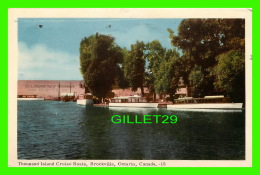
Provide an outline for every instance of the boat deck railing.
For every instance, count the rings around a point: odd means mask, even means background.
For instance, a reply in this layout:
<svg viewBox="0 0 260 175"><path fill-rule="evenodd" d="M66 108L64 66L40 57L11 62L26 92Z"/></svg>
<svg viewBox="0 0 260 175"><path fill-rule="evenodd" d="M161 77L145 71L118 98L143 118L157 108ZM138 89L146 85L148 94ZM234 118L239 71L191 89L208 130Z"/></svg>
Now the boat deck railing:
<svg viewBox="0 0 260 175"><path fill-rule="evenodd" d="M191 104L189 103L193 104L196 103L194 104L199 103L226 103L230 102L230 98L228 97L221 97L219 98L189 98L175 99L174 102L176 104Z"/></svg>
<svg viewBox="0 0 260 175"><path fill-rule="evenodd" d="M111 99L111 102L114 103L147 103L147 100L143 98L138 98L134 99L133 97L133 99L129 98L130 99Z"/></svg>
<svg viewBox="0 0 260 175"><path fill-rule="evenodd" d="M38 98L37 95L17 95L17 98Z"/></svg>

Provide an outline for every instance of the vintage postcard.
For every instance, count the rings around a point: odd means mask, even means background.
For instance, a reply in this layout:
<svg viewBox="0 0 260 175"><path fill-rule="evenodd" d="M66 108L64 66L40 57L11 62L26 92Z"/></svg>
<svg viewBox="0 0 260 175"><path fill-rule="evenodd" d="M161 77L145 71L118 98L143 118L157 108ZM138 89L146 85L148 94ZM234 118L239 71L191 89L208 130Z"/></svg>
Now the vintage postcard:
<svg viewBox="0 0 260 175"><path fill-rule="evenodd" d="M9 66L8 131L9 167L248 167L252 166L252 9L239 8L225 9L141 9L86 9L11 9L9 11L9 54L8 58Z"/></svg>

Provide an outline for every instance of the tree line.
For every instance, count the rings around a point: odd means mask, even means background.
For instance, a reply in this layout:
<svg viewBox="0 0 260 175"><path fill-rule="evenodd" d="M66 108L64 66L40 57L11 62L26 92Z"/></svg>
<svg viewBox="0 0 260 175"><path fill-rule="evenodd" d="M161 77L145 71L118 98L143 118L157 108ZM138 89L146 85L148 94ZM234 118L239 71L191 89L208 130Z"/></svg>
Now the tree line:
<svg viewBox="0 0 260 175"><path fill-rule="evenodd" d="M245 98L245 19L184 19L180 24L178 28L178 36L171 29L167 29L173 48L169 49L164 48L158 40L146 43L142 41L136 41L136 43L131 45L130 49L122 48L117 45L114 37L97 33L88 37L83 38L80 44L80 70L82 74L86 88L96 97L102 98L111 96L111 91L115 86L124 89L130 87L135 92L139 87L144 96L144 87L148 87L150 93L165 94L169 94L172 101L175 93L178 87L180 76L185 81L183 83L194 88L193 97L202 97L209 95L223 94L230 97L235 102L244 102Z"/></svg>

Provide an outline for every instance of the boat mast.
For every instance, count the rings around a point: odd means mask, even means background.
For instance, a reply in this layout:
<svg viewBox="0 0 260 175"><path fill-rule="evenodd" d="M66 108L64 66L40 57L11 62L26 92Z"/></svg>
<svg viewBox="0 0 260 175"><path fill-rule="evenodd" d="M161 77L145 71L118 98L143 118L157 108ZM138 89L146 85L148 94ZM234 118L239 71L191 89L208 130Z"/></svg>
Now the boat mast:
<svg viewBox="0 0 260 175"><path fill-rule="evenodd" d="M58 87L59 87L58 92L58 97L60 100L60 81Z"/></svg>
<svg viewBox="0 0 260 175"><path fill-rule="evenodd" d="M71 81L70 83L70 94L71 92Z"/></svg>

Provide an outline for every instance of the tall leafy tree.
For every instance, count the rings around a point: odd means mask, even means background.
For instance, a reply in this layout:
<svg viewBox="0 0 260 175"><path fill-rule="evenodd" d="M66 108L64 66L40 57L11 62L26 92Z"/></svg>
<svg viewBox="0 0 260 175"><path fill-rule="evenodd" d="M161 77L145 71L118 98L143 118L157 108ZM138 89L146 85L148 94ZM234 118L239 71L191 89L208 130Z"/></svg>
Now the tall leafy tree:
<svg viewBox="0 0 260 175"><path fill-rule="evenodd" d="M117 70L117 74L115 84L115 88L119 88L124 89L129 87L129 83L125 77L124 74L124 70L125 66L124 61L124 57L127 56L127 55L129 51L125 48L123 48L122 51L122 59L121 57L119 64L118 62Z"/></svg>
<svg viewBox="0 0 260 175"><path fill-rule="evenodd" d="M147 63L145 78L146 82L145 82L147 87L149 88L150 93L153 93L154 95L153 99L155 100L156 96L155 91L156 93L155 86L155 81L158 79L160 71L160 65L164 59L166 49L162 47L161 43L157 40L155 40L146 44L146 49L145 56Z"/></svg>
<svg viewBox="0 0 260 175"><path fill-rule="evenodd" d="M170 49L166 51L163 58L161 62L158 66L159 68L157 73L156 74L154 84L156 93L163 94L168 94L170 95L170 99L173 100L173 96L176 91L177 87L178 87L179 79L181 75L180 64L179 53L175 50Z"/></svg>
<svg viewBox="0 0 260 175"><path fill-rule="evenodd" d="M245 57L244 53L237 50L232 50L230 51L225 53L218 56L218 63L214 68L212 72L212 73L216 78L214 84L215 88L219 91L231 96L235 103L236 101L244 102L245 98Z"/></svg>
<svg viewBox="0 0 260 175"><path fill-rule="evenodd" d="M105 97L112 91L112 87L115 83L115 80L117 75L119 63L122 58L122 51L120 47L115 44L113 37L96 33L96 35L92 35L83 39L80 44L80 68L82 75L84 79L84 83L85 85L93 95L99 98Z"/></svg>
<svg viewBox="0 0 260 175"><path fill-rule="evenodd" d="M135 91L139 88L141 89L142 97L144 94L145 70L145 58L144 56L145 46L144 42L137 41L136 44L131 45L131 50L125 53L124 55L123 68L124 72L124 76L129 83L133 91Z"/></svg>
<svg viewBox="0 0 260 175"><path fill-rule="evenodd" d="M194 88L193 87L194 91L195 97L197 96L200 97L202 96L201 93L203 94L204 87L203 89L205 79L204 74L203 74L201 66L195 66L191 71L188 78L191 83L192 81Z"/></svg>
<svg viewBox="0 0 260 175"><path fill-rule="evenodd" d="M184 19L181 23L178 29L178 34L179 35L175 36L173 31L169 29L168 30L170 34L171 41L173 46L177 47L182 50L183 56L183 62L187 67L185 70L186 72L184 77L186 81L191 80L194 86L198 87L195 92L194 96L201 96L215 94L221 92L216 87L215 83L216 79L216 74L212 73L213 70L219 61L218 56L233 50L233 51L237 50L242 53L244 53L245 35L245 19ZM199 79L203 79L203 81L196 81Z"/></svg>

